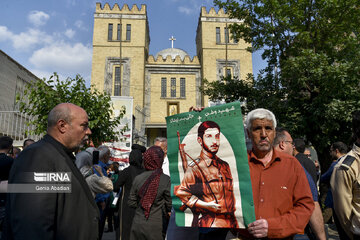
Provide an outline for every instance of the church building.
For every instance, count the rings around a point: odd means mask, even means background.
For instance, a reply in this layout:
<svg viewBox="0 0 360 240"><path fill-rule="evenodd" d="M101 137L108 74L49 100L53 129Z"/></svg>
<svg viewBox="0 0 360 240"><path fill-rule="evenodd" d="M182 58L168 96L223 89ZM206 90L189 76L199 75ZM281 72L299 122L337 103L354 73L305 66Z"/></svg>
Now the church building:
<svg viewBox="0 0 360 240"><path fill-rule="evenodd" d="M133 142L142 142L148 146L153 144L153 140L159 136L166 136L166 122L165 117L183 112L187 112L190 106L202 106L207 107L211 105L208 97L203 95L199 90L204 78L210 81L219 81L221 77L230 74L244 80L247 74L252 72L252 54L245 50L250 45L241 40L237 41L231 38L227 26L235 22L242 23L236 19L229 19L221 8L217 13L212 7L208 12L205 7L201 7L196 36L196 42L197 56L190 57L186 51L178 48L170 48L162 50L154 56L149 55L150 38L149 33L149 20L147 14L146 5L141 5L140 9L135 5L130 9L126 3L121 8L116 4L111 8L107 2L103 7L97 2L94 17L93 50L91 84L95 86L98 90L107 92L112 96L129 96L133 98L133 114L134 118L133 135Z"/></svg>

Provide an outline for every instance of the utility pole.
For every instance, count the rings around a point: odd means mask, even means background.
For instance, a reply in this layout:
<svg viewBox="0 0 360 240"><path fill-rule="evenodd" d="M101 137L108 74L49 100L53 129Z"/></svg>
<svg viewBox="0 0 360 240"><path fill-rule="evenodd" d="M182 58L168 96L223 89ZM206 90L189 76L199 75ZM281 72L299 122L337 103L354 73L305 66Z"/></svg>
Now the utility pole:
<svg viewBox="0 0 360 240"><path fill-rule="evenodd" d="M225 51L226 49L225 56L225 77L229 76L228 75L227 73L228 67L228 47L229 33L227 25L227 21L226 23L225 34Z"/></svg>
<svg viewBox="0 0 360 240"><path fill-rule="evenodd" d="M120 85L119 94L121 97L122 93L121 95L122 77L122 31L123 33L122 28L123 30L122 23L122 16L120 13L119 20L120 28L119 47L120 45L119 54L119 59L120 57L119 61L120 67L119 71L120 77L119 75Z"/></svg>

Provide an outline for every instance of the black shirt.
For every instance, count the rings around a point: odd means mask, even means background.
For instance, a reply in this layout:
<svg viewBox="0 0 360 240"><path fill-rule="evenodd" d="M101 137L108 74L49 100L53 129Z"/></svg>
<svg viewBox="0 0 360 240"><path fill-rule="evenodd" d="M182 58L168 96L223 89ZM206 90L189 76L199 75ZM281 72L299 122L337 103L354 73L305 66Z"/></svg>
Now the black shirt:
<svg viewBox="0 0 360 240"><path fill-rule="evenodd" d="M317 178L316 169L314 162L307 157L306 155L302 153L298 153L295 157L297 158L300 163L308 172L311 176L315 184L317 182Z"/></svg>
<svg viewBox="0 0 360 240"><path fill-rule="evenodd" d="M8 156L4 153L0 153L0 181L4 181L8 180L9 176L9 173L14 160L10 157ZM7 193L0 193L0 206L5 206L6 194Z"/></svg>
<svg viewBox="0 0 360 240"><path fill-rule="evenodd" d="M4 153L0 153L0 181L7 180L8 180L10 170L14 160L10 157L8 156Z"/></svg>

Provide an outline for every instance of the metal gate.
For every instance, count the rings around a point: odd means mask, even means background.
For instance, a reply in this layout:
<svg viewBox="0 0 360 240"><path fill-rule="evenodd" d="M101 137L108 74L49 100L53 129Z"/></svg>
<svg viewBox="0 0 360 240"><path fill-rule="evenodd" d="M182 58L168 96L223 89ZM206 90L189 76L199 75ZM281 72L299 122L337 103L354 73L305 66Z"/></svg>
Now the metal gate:
<svg viewBox="0 0 360 240"><path fill-rule="evenodd" d="M30 131L35 129L35 127L31 125L28 124L29 120L33 119L29 116L25 114L15 110L16 111L0 111L0 135L5 135L11 137L14 141L14 146L22 146L24 140L28 138L30 138L36 141L40 139L41 136L29 134Z"/></svg>

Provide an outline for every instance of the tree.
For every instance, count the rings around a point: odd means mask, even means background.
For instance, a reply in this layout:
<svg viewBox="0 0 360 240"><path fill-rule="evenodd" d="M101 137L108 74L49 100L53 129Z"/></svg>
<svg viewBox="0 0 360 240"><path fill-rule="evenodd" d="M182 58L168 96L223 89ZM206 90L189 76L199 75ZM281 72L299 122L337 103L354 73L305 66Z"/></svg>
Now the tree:
<svg viewBox="0 0 360 240"><path fill-rule="evenodd" d="M304 137L324 156L327 152L329 145L335 141L343 141L349 143L351 132L350 126L351 114L355 109L360 109L360 44L359 40L360 26L360 8L358 0L286 0L244 0L240 1L230 0L225 1L215 0L215 4L226 11L233 18L244 19L243 24L232 24L230 28L234 37L243 39L252 45L248 50L253 52L259 50L263 50L262 58L268 62L267 67L263 69L257 78L251 76L247 79L252 85L240 86L247 89L237 89L247 101L246 112L260 106L274 111L281 126L287 127L293 136ZM222 84L218 83L205 84L203 91L210 94L211 100L219 99L232 94L237 95L224 89L221 93L211 94L211 90ZM230 80L224 84L233 84Z"/></svg>
<svg viewBox="0 0 360 240"><path fill-rule="evenodd" d="M87 112L89 119L89 126L92 132L90 138L96 146L107 141L114 141L118 140L118 133L114 131L120 123L120 120L126 112L123 108L118 117L112 119L113 113L111 99L107 93L102 93L95 89L86 88L85 81L80 75L76 75L75 79L68 78L64 81L59 80L59 76L55 73L48 80L38 81L33 84L29 84L26 88L23 96L18 95L17 98L21 111L35 117L29 124L36 126L36 127L33 133L39 135L46 133L47 125L47 116L51 109L60 103L67 102L75 104L81 107Z"/></svg>

